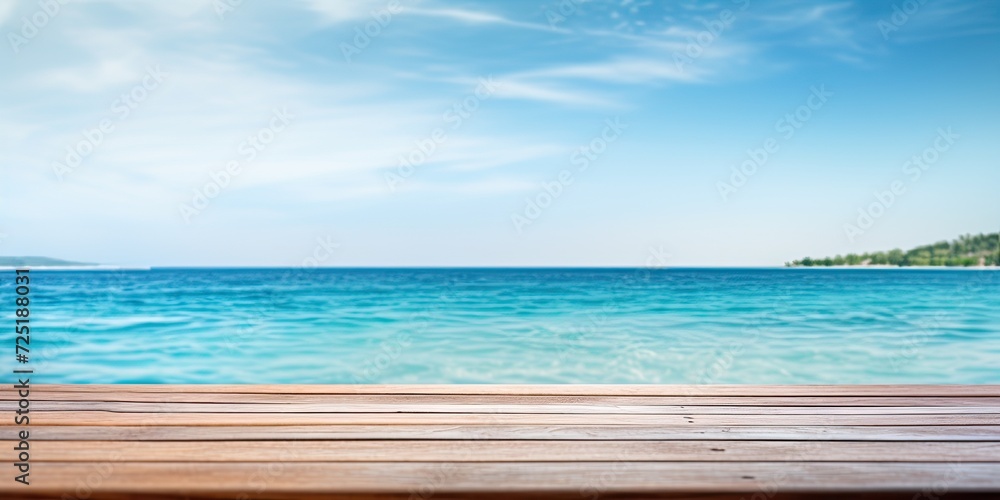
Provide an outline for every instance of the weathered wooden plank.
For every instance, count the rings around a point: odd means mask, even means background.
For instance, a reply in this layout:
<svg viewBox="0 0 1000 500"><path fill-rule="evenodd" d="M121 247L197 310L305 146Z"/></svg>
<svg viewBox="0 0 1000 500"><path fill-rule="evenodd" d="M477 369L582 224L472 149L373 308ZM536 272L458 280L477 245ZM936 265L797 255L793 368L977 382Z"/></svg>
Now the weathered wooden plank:
<svg viewBox="0 0 1000 500"><path fill-rule="evenodd" d="M701 425L879 425L1000 425L1000 415L988 414L910 414L906 415L854 414L779 414L765 415L700 414L696 413L667 415L637 414L547 414L463 413L161 413L151 413L92 411L36 411L31 412L31 424L35 426L58 425L306 425L337 424L402 425L406 424L501 425L651 425L695 427Z"/></svg>
<svg viewBox="0 0 1000 500"><path fill-rule="evenodd" d="M270 500L421 500L510 500L514 497L518 500L628 500L643 499L674 500L749 500L753 498L762 498L777 500L910 500L925 497L926 493L909 490L840 492L836 491L779 491L709 492L659 491L594 493L575 491L519 491L514 494L495 490L471 492L435 492L422 495L418 492L342 492L336 491L312 492L297 491L293 492L270 491L264 496L252 493L234 498L258 498ZM101 491L90 495L67 496L72 499L85 497L89 500L178 500L233 500L234 494L226 492L199 492L195 494L186 491L182 498L175 494L163 494L159 495ZM996 500L996 492L949 491L946 500ZM55 498L51 495L33 495L23 493L6 495L3 500L34 500Z"/></svg>
<svg viewBox="0 0 1000 500"><path fill-rule="evenodd" d="M956 407L936 406L834 406L828 407L806 406L623 405L605 404L385 404L378 403L362 404L301 403L267 404L245 403L166 403L144 402L70 401L32 401L32 409L39 411L94 411L146 413L394 413L492 413L515 414L642 414L671 415L696 413L705 414L749 415L804 414L908 415L913 414L991 414L1000 416L1000 406L960 406ZM2 401L0 411L13 411L18 407L15 401Z"/></svg>
<svg viewBox="0 0 1000 500"><path fill-rule="evenodd" d="M959 397L982 396L1000 397L1000 385L576 385L531 385L509 384L486 385L466 384L436 385L379 385L375 384L315 385L221 385L203 384L193 385L123 384L119 385L83 384L45 384L33 386L33 392L42 393L48 390L57 391L120 393L128 392L163 393L283 394L388 394L411 395L423 394L460 395L510 395L651 396L728 396L745 397L768 396L858 396L914 397ZM13 391L11 386L0 387L0 394Z"/></svg>
<svg viewBox="0 0 1000 500"><path fill-rule="evenodd" d="M315 425L295 426L50 426L32 427L30 436L34 442L49 440L190 441L291 440L374 440L381 439L404 440L573 440L589 441L612 440L721 440L862 441L890 442L909 441L1000 441L1000 426L967 425L959 426L663 426L535 425ZM0 439L13 440L21 428L14 426L1 426Z"/></svg>
<svg viewBox="0 0 1000 500"><path fill-rule="evenodd" d="M556 404L642 406L640 405L671 406L695 405L700 406L880 406L941 406L946 407L985 406L1000 407L1000 397L980 396L947 397L879 396L619 396L572 396L518 395L443 395L427 394L409 395L387 394L280 394L254 393L158 392L119 392L41 391L32 394L32 401L184 403L303 404L382 404L405 405L446 404L484 404L488 405L521 404L543 405ZM0 395L0 401L14 401L18 397L10 392Z"/></svg>
<svg viewBox="0 0 1000 500"><path fill-rule="evenodd" d="M610 441L494 440L422 440L312 441L231 441L223 443L208 441L37 441L32 446L32 461L106 462L110 461L133 462L325 462L520 462L529 459L534 462L697 461L719 462L808 461L839 462L1000 462L1000 442L900 442L889 444L880 442L754 441L671 441L649 440ZM0 441L0 445L11 450L17 443L13 441Z"/></svg>
<svg viewBox="0 0 1000 500"><path fill-rule="evenodd" d="M46 494L75 490L85 480L90 498L112 495L266 496L387 493L410 497L413 491L425 491L439 499L455 495L529 493L538 497L557 493L576 498L617 495L745 492L771 498L776 493L927 492L1000 491L1000 386L708 386L39 386L32 387L32 492ZM0 446L12 446L20 427L0 425ZM8 385L0 391L0 410L13 410L17 397ZM0 484L0 496L24 495L25 490L9 490L12 483Z"/></svg>
<svg viewBox="0 0 1000 500"><path fill-rule="evenodd" d="M1000 491L1000 463L986 463L756 462L614 462L432 463L377 462L373 463L309 462L284 462L270 469L260 463L242 462L218 463L156 463L114 462L110 463L38 462L32 468L32 492L71 493L91 476L92 491L164 493L188 495L204 492L225 492L233 496L244 494L351 492L497 492L572 492L587 498L604 493L645 492L693 492L892 491L897 490L919 492ZM11 481L1 481L0 493L23 493L24 486Z"/></svg>

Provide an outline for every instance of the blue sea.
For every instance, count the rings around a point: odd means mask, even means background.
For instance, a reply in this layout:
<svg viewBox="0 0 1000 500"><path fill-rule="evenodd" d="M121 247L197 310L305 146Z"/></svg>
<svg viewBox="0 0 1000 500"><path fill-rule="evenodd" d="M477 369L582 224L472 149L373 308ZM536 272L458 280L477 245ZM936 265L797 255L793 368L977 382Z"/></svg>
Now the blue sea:
<svg viewBox="0 0 1000 500"><path fill-rule="evenodd" d="M32 271L30 358L34 383L736 383L740 384L883 383L1000 383L1000 272L950 270L820 269L155 269L148 271ZM13 271L2 293L13 303ZM12 354L2 356L3 370L16 369ZM13 322L13 305L2 313Z"/></svg>

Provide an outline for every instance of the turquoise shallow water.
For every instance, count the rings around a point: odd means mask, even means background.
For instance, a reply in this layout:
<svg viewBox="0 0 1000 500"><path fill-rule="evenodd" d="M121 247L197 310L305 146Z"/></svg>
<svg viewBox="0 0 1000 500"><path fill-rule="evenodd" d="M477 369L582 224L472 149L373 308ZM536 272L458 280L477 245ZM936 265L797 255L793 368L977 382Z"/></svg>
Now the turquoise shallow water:
<svg viewBox="0 0 1000 500"><path fill-rule="evenodd" d="M811 383L1000 383L1000 272L931 270L701 269L632 270L608 269L156 269L130 272L32 272L32 351L35 383ZM6 372L14 368L12 356L2 356ZM13 285L2 291L13 304ZM12 320L13 306L3 314Z"/></svg>

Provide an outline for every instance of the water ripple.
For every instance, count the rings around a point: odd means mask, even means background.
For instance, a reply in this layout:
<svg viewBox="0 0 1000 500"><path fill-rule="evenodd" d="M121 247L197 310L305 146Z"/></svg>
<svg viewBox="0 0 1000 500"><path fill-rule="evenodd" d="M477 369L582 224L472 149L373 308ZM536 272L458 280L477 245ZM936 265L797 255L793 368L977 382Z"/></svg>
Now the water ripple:
<svg viewBox="0 0 1000 500"><path fill-rule="evenodd" d="M162 269L144 272L33 272L32 349L39 357L37 381L56 383L840 383L1000 383L1000 273L963 271L670 269L657 271L602 269L409 269L294 270L290 269Z"/></svg>

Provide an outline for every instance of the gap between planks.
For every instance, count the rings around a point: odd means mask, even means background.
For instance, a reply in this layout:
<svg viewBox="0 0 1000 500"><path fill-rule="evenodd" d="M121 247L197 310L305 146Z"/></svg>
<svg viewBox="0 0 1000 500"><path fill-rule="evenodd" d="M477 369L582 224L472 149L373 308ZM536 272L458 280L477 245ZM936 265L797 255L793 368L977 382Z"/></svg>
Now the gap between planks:
<svg viewBox="0 0 1000 500"><path fill-rule="evenodd" d="M585 441L650 440L680 441L691 440L806 441L1000 441L1000 426L973 425L963 426L789 426L709 426L687 427L674 426L522 425L346 425L214 426L42 426L31 429L32 440L67 441L225 441L268 440L469 440L482 439L505 440L572 440ZM15 439L20 428L15 426L0 426L0 439Z"/></svg>
<svg viewBox="0 0 1000 500"><path fill-rule="evenodd" d="M99 483L101 491L183 494L192 495L202 492L252 493L258 477L265 493L286 492L318 493L329 492L407 492L430 486L436 492L573 492L578 495L596 488L599 493L630 492L673 492L834 491L843 492L880 491L938 491L944 486L948 492L975 491L1000 491L1000 463L768 462L616 462L559 462L483 463L440 462L430 463L387 462L357 463L321 462L287 462L280 465L280 473L262 475L261 464L252 462L228 463L153 463L121 462L107 465L111 470ZM80 480L94 474L94 463L39 462L32 467L32 491L57 493L76 490ZM9 492L23 493L22 485L3 480L0 484L0 493Z"/></svg>
<svg viewBox="0 0 1000 500"><path fill-rule="evenodd" d="M876 415L930 414L992 414L1000 416L1000 406L786 406L623 405L605 404L474 404L406 404L384 403L361 404L311 403L261 404L247 403L173 403L82 401L31 401L33 411L99 411L125 413L323 413L473 413L500 414L652 414L657 415L700 414L752 415L807 414L836 415L841 414ZM16 411L17 403L12 401L1 401L0 411Z"/></svg>
<svg viewBox="0 0 1000 500"><path fill-rule="evenodd" d="M466 384L432 385L352 384L331 385L271 384L256 385L208 384L183 385L161 384L38 384L31 389L40 392L55 391L123 393L127 392L150 393L170 393L175 392L241 394L383 394L414 395L430 394L451 395L524 395L635 396L731 396L744 397L767 396L827 396L940 397L985 396L1000 397L1000 385L754 385L592 385L584 384L542 385L504 384L488 385ZM10 386L4 386L0 391L11 391Z"/></svg>
<svg viewBox="0 0 1000 500"><path fill-rule="evenodd" d="M32 426L63 425L100 425L111 426L134 425L146 426L155 425L171 426L182 425L316 425L343 424L396 425L414 424L493 425L649 425L694 427L704 425L726 425L730 426L759 425L783 426L794 425L812 426L833 425L879 425L883 426L928 425L952 426L973 425L1000 425L1000 414L913 414L905 415L799 414L745 415L707 414L650 415L636 414L514 414L492 413L463 414L459 413L379 413L373 414L329 413L150 413L91 411L71 411L49 412L33 411L31 417Z"/></svg>
<svg viewBox="0 0 1000 500"><path fill-rule="evenodd" d="M1000 426L894 426L890 427L868 426L709 426L687 427L675 426L509 425L348 425L275 426L54 426L32 427L32 440L147 441L329 440L573 440L590 441L613 440L681 440L852 441L893 442L904 441L1000 441ZM1 426L0 439L14 440L20 428L15 426Z"/></svg>
<svg viewBox="0 0 1000 500"><path fill-rule="evenodd" d="M34 462L208 462L261 462L265 463L312 462L520 462L528 458L533 462L695 461L716 462L1000 462L1000 442L900 442L889 445L874 442L760 441L669 441L645 440L619 441L482 440L466 441L378 441L230 441L223 445L210 441L39 441L32 444L32 457ZM15 441L1 441L2 446L15 447Z"/></svg>
<svg viewBox="0 0 1000 500"><path fill-rule="evenodd" d="M523 395L397 395L291 394L168 392L117 392L35 391L31 400L40 402L125 403L187 403L220 404L234 403L249 404L379 404L410 405L443 404L521 404L548 405L552 404L646 406L814 406L818 407L897 406L944 406L949 407L972 406L1000 406L1000 397L984 396L921 397L905 396L892 397L882 396L754 396L750 397L724 396L558 396ZM0 401L16 401L20 397L10 391L0 394Z"/></svg>

